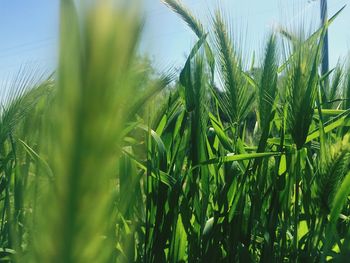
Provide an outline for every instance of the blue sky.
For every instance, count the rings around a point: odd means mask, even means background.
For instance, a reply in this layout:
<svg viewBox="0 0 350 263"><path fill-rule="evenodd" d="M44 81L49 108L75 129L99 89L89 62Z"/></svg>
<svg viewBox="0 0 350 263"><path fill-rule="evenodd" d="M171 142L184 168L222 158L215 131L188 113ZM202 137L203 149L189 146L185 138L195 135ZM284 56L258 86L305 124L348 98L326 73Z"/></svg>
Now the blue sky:
<svg viewBox="0 0 350 263"><path fill-rule="evenodd" d="M0 0L0 32L1 36L0 47L0 81L17 71L22 64L38 64L44 68L53 69L57 60L57 46L59 22L59 0ZM237 35L242 36L244 40L242 44L245 50L254 51L261 53L267 34L277 25L286 25L291 24L295 27L302 18L306 24L313 23L314 25L319 23L319 1L296 0L182 0L204 23L208 24L210 13L214 11L216 6L220 6L230 16L233 27ZM183 64L185 57L189 52L196 39L179 17L166 7L158 0L143 0L146 17L146 22L140 49L142 53L147 53L153 58L156 65L160 68L175 65L179 67ZM329 16L345 4L349 5L331 26L329 34L330 42L330 62L333 66L340 57L344 58L350 49L350 0L328 0Z"/></svg>
<svg viewBox="0 0 350 263"><path fill-rule="evenodd" d="M204 24L208 25L210 14L214 12L217 6L220 6L230 18L234 32L239 38L244 40L240 42L249 57L254 50L257 55L262 54L267 35L277 26L286 26L289 28L298 28L301 20L306 25L319 25L319 1L296 0L200 0L182 0ZM196 39L194 35L181 20L179 17L158 1L154 0L146 0L146 10L147 18L142 45L142 49L148 52L154 59L157 65L164 66L175 64L181 66L190 50ZM350 49L350 0L328 0L328 13L329 17L346 4L348 5L342 13L332 25L329 31L330 47L330 64L335 66L339 57L344 58Z"/></svg>
<svg viewBox="0 0 350 263"><path fill-rule="evenodd" d="M53 68L54 64L57 59L58 20L58 0L0 0L0 33L1 37L0 46L0 80L7 78L9 74L12 74L17 71L21 65L28 64L37 64L45 68Z"/></svg>

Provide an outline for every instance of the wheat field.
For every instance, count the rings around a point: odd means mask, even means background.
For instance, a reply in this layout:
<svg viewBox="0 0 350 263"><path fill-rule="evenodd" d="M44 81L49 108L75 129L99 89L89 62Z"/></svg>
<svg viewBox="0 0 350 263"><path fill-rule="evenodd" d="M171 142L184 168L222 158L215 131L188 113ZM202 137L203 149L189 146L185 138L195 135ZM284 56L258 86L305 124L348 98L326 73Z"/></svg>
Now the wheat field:
<svg viewBox="0 0 350 263"><path fill-rule="evenodd" d="M142 11L137 1L91 1L87 4L60 0L60 52L57 70L46 79L36 68L24 68L14 79L10 90L3 100L0 112L0 261L37 263L167 262L346 262L350 253L350 66L340 63L325 74L320 73L324 34L343 9L333 15L324 25L313 32L291 32L281 28L266 39L263 58L254 62L244 57L234 38L229 17L219 10L212 12L210 24L206 27L178 0L162 0L198 36L181 70L167 69L152 75L152 66L140 56L138 51L143 27Z"/></svg>

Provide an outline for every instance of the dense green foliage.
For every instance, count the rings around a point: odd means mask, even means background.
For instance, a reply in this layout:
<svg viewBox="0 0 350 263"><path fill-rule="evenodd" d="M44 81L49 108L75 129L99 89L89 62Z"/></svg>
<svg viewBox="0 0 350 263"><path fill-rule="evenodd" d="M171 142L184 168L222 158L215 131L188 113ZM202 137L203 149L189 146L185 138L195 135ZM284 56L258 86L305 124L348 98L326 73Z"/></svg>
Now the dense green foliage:
<svg viewBox="0 0 350 263"><path fill-rule="evenodd" d="M13 83L0 111L0 202L1 220L0 233L0 261L23 262L97 262L321 262L326 261L345 262L350 253L350 133L350 68L340 65L325 75L320 75L322 41L325 31L338 14L334 15L324 26L308 36L282 30L271 35L267 41L263 58L258 65L244 58L226 18L220 10L212 13L210 27L206 28L180 2L173 0L163 1L185 21L198 38L181 71L158 75L136 54L143 25L135 5L123 0L112 6L106 0L79 6L79 13L72 0L61 0L61 35L59 65L56 74L45 80L35 71L22 70Z"/></svg>

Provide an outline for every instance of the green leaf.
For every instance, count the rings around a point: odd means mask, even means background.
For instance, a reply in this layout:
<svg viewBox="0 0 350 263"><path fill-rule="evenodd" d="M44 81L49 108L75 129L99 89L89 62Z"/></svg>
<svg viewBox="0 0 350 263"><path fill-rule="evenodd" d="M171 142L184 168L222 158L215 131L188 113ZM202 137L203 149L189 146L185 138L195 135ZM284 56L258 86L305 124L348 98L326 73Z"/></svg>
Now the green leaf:
<svg viewBox="0 0 350 263"><path fill-rule="evenodd" d="M279 156L283 153L279 152L265 152L263 153L256 153L242 154L238 154L236 155L232 153L225 156L211 159L201 163L200 165L216 164L221 163L231 162L236 161L240 161L253 159L260 158L276 156Z"/></svg>

